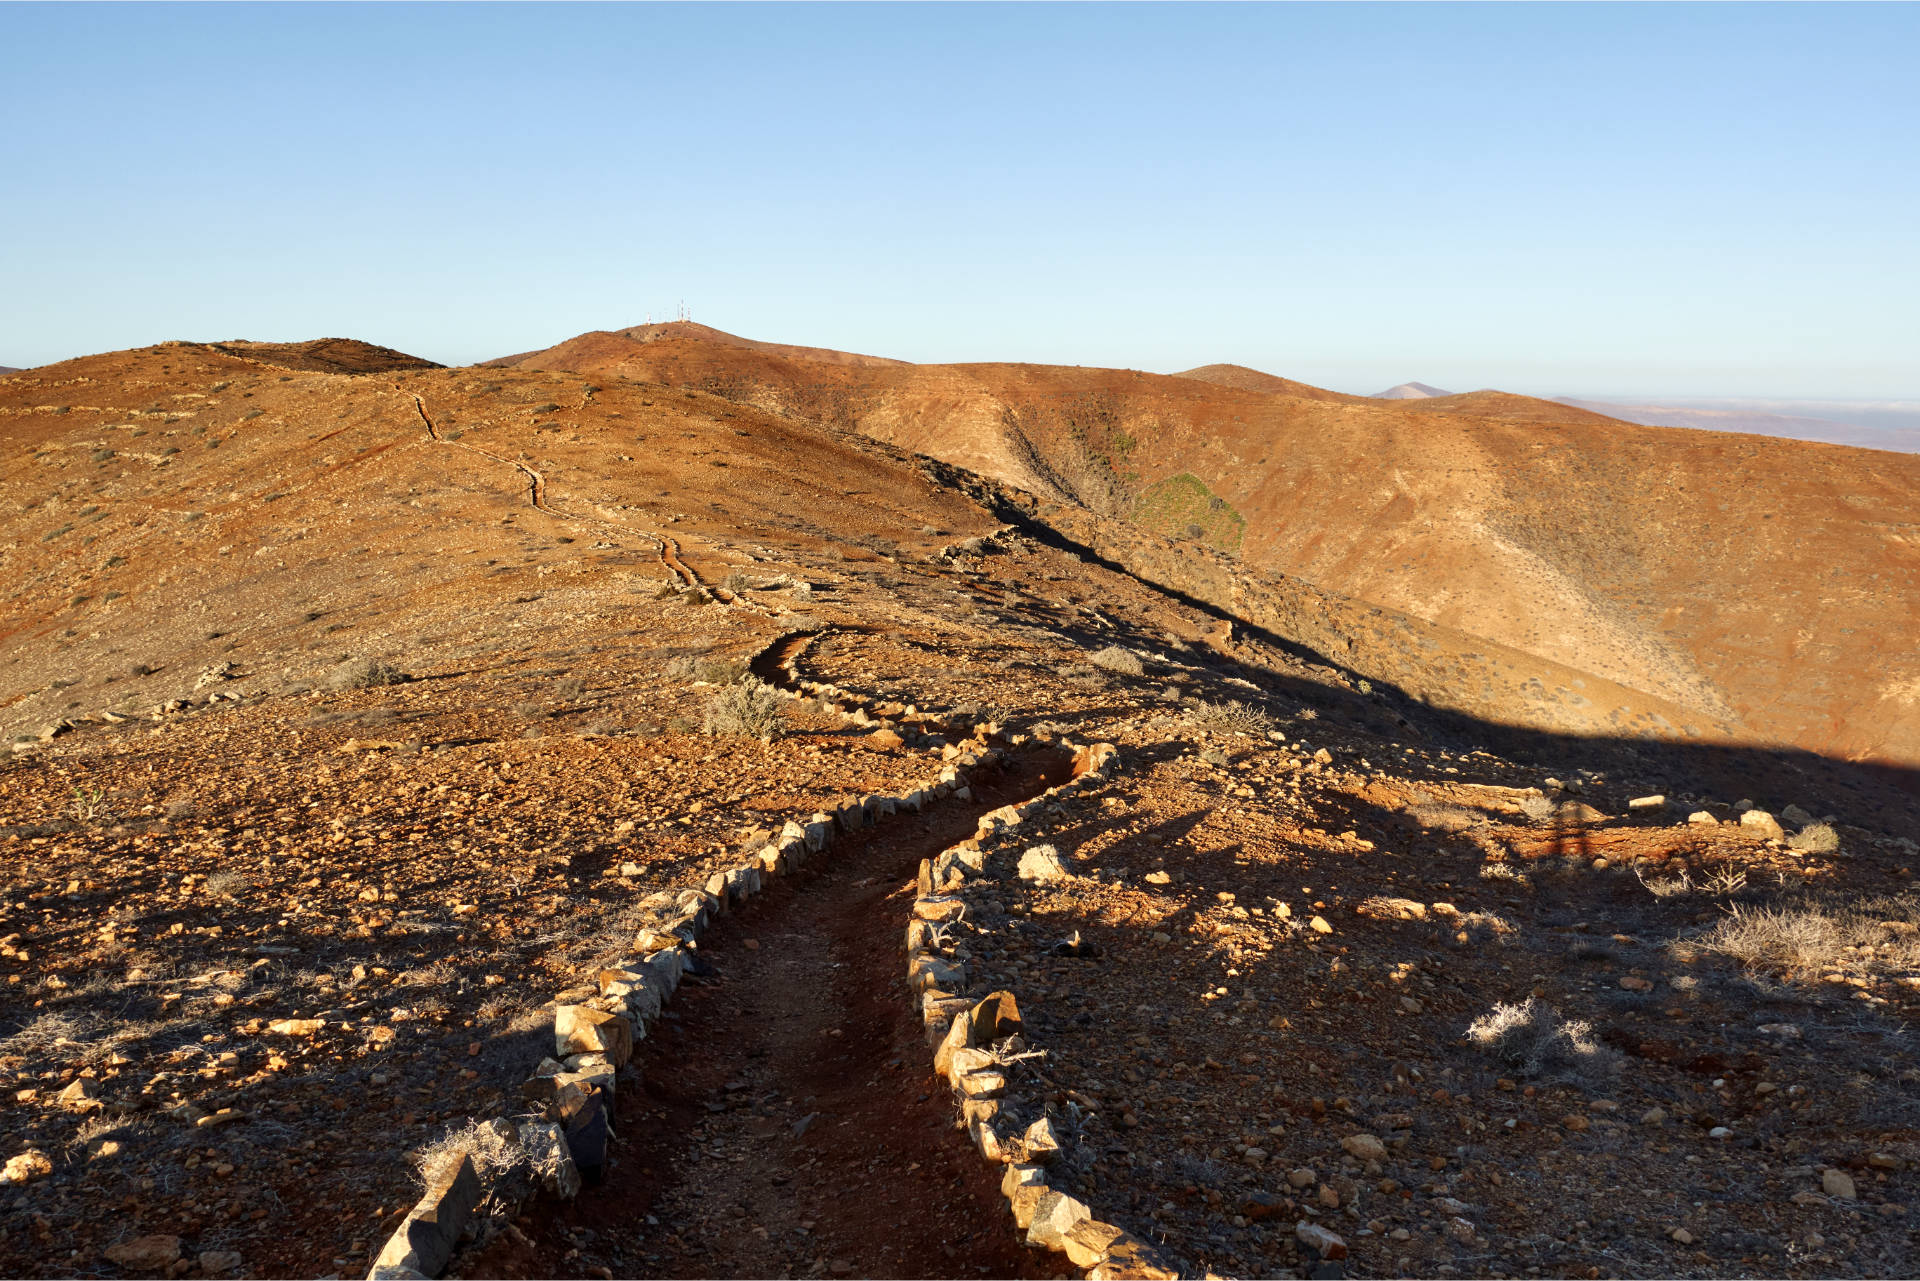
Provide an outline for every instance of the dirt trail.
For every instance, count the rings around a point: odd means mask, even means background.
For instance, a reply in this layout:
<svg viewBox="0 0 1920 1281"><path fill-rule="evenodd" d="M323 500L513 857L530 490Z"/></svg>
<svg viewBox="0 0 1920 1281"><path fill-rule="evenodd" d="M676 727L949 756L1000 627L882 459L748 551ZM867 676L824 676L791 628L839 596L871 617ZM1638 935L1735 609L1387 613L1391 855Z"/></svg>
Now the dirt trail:
<svg viewBox="0 0 1920 1281"><path fill-rule="evenodd" d="M519 471L528 478L528 499L534 508L557 519L595 525L613 532L646 538L652 542L659 560L685 587L701 586L699 576L680 560L678 542L670 538L599 517L580 517L556 509L547 502L545 475L531 466L471 444L441 436L427 411L423 397L396 385L396 390L410 396L430 439L437 443L464 449ZM724 604L742 604L764 612L764 608L740 600L736 594L721 588L708 588Z"/></svg>
<svg viewBox="0 0 1920 1281"><path fill-rule="evenodd" d="M1054 1276L1058 1257L1022 1248L1013 1233L993 1172L955 1127L948 1092L929 1074L927 1049L904 992L901 942L919 860L972 833L979 814L1065 780L1070 762L1055 755L1016 763L1003 775L975 780L973 802L895 818L841 841L827 858L711 926L700 950L713 973L689 980L635 1056L646 1084L627 1086L618 1110L618 1137L606 1182L565 1205L548 1205L476 1256L458 1261L450 1275L520 1277L590 1276L786 1277Z"/></svg>

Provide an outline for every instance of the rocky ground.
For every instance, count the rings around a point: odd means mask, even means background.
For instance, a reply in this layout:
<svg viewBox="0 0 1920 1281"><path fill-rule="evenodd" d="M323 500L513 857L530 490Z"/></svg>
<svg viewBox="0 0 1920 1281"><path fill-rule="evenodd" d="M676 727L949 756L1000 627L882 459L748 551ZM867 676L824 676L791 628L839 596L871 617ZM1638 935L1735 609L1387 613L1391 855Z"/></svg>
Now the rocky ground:
<svg viewBox="0 0 1920 1281"><path fill-rule="evenodd" d="M1120 775L1051 809L1020 839L1056 848L1064 878L974 883L975 916L949 934L975 990L1018 993L1045 1058L1025 1062L1013 1087L1059 1120L1065 1169L1098 1215L1163 1245L1190 1270L1270 1276L1329 1266L1299 1246L1302 1222L1340 1234L1353 1275L1910 1275L1919 1080L1906 1026L1920 1001L1911 826L1776 784L1791 768L1721 756L1683 773L1635 746L1576 740L1502 759L1458 721L1424 716L1321 658L1035 535L906 456L705 396L507 371L279 369L254 350L172 347L0 386L9 446L33 464L5 475L7 600L0 709L21 744L0 765L0 1160L0 1267L12 1275L358 1275L420 1188L412 1158L470 1120L517 1112L516 1085L551 1044L552 1006L626 946L650 895L695 884L790 817L937 774L943 741L992 721L1031 754L1060 733L1120 746ZM1051 1275L1061 1260L1021 1249L992 1174L963 1141L901 979L900 937L915 868L990 807L1045 780L1038 755L971 805L899 820L716 927L709 960L644 1046L606 1182L565 1207L539 1206L454 1269L466 1275ZM921 720L897 734L793 702L769 741L707 719L755 658L804 635L800 670ZM1785 829L1740 819L1749 792ZM1912 814L1883 787L1874 814Z"/></svg>

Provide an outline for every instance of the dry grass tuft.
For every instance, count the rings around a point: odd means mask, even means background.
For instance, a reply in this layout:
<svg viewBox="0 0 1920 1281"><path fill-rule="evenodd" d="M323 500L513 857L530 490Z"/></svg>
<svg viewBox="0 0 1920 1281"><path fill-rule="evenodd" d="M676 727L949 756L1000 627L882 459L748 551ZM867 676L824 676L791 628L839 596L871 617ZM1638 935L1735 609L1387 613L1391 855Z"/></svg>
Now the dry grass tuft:
<svg viewBox="0 0 1920 1281"><path fill-rule="evenodd" d="M1118 674L1133 676L1144 676L1144 664L1138 655L1131 650L1118 645L1110 645L1090 655L1088 661L1097 667Z"/></svg>
<svg viewBox="0 0 1920 1281"><path fill-rule="evenodd" d="M1210 729L1264 735L1273 727L1273 720L1265 713L1234 699L1216 703L1197 699L1189 708L1188 715L1199 726Z"/></svg>
<svg viewBox="0 0 1920 1281"><path fill-rule="evenodd" d="M1584 1079L1601 1076L1610 1071L1619 1059L1617 1053L1595 1041L1591 1024L1583 1020L1562 1020L1555 1010L1530 997L1520 1004L1500 1003L1467 1027L1467 1040L1527 1076L1551 1075Z"/></svg>
<svg viewBox="0 0 1920 1281"><path fill-rule="evenodd" d="M383 661L364 658L354 658L343 662L328 672L324 680L325 687L335 692L399 684L409 681L411 677L396 667Z"/></svg>
<svg viewBox="0 0 1920 1281"><path fill-rule="evenodd" d="M1907 894L1894 898L1876 898L1845 902L1808 901L1776 906L1736 905L1711 929L1689 940L1690 945L1731 958L1749 972L1788 979L1844 968L1872 974L1907 977L1920 970L1920 896Z"/></svg>
<svg viewBox="0 0 1920 1281"><path fill-rule="evenodd" d="M702 724L703 732L711 736L739 736L770 740L782 731L781 699L772 687L752 676L744 676L736 682L724 686L708 700Z"/></svg>

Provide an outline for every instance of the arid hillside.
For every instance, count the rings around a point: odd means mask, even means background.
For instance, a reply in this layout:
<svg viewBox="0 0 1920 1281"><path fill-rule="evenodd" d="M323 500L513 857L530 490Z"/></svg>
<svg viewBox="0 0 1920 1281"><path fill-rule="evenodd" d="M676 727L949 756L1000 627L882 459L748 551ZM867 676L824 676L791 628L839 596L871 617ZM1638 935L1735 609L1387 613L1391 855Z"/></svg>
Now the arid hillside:
<svg viewBox="0 0 1920 1281"><path fill-rule="evenodd" d="M1552 664L1537 678L1600 705L1580 680L1629 689L1660 704L1666 733L1729 733L1853 760L1920 762L1920 657L1887 639L1920 632L1919 458L1808 443L1635 426L1566 405L1488 391L1396 402L1337 395L1232 367L1213 366L1172 377L1130 371L1014 365L914 366L827 362L711 338L710 332L655 326L645 342L601 334L514 359L515 366L669 382L795 417L845 426L1177 539L1210 546L1263 569ZM1604 705L1593 728L1620 723Z"/></svg>
<svg viewBox="0 0 1920 1281"><path fill-rule="evenodd" d="M162 344L0 378L0 987L0 1274L43 1277L1070 1276L1912 1276L1920 1138L1920 926L1913 776L1743 741L1743 725L1223 551L1237 505L1129 469L1228 457L1219 436L1180 455L1182 424L1313 420L1424 458L1416 440L1544 440L1575 486L1595 484L1566 440L1585 418L1526 428L1441 411L1384 426L1373 405L1110 372L835 364L660 332L592 341L659 360L661 381L523 368L447 368L356 342ZM1030 471L1026 488L876 438L882 418L934 453L945 421L982 424L968 446ZM1300 430L1291 457L1330 488L1350 483Z"/></svg>

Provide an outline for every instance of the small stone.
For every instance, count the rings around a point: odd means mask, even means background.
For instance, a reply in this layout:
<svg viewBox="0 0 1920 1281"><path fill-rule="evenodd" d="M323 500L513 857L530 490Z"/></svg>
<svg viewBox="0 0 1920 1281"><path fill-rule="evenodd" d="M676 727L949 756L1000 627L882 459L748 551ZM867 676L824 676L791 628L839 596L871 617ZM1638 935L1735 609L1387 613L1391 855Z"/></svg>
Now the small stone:
<svg viewBox="0 0 1920 1281"><path fill-rule="evenodd" d="M198 1255L196 1262L202 1274L209 1277L229 1276L239 1271L243 1262L243 1256L237 1251L205 1251Z"/></svg>
<svg viewBox="0 0 1920 1281"><path fill-rule="evenodd" d="M1423 1009L1422 1003L1416 998L1409 996L1403 996L1398 999L1399 1008L1406 1013L1413 1014L1421 1013Z"/></svg>
<svg viewBox="0 0 1920 1281"><path fill-rule="evenodd" d="M1317 1182L1317 1175L1312 1169L1302 1167L1291 1170L1287 1176L1288 1185L1296 1190L1308 1188Z"/></svg>
<svg viewBox="0 0 1920 1281"><path fill-rule="evenodd" d="M1654 990L1654 982L1642 977L1629 975L1622 977L1619 981L1619 986L1623 989L1636 992L1648 992Z"/></svg>
<svg viewBox="0 0 1920 1281"><path fill-rule="evenodd" d="M1325 935L1333 933L1333 927L1323 916L1315 915L1309 919L1309 927L1314 932Z"/></svg>
<svg viewBox="0 0 1920 1281"><path fill-rule="evenodd" d="M1320 1205L1329 1209L1336 1209L1340 1207L1342 1200L1339 1190L1329 1184L1322 1183L1318 1189L1317 1198Z"/></svg>
<svg viewBox="0 0 1920 1281"><path fill-rule="evenodd" d="M1701 826L1717 826L1718 822L1714 815L1703 809L1690 814L1687 821L1690 825Z"/></svg>
<svg viewBox="0 0 1920 1281"><path fill-rule="evenodd" d="M1725 1140L1732 1138L1732 1131L1729 1127L1721 1126L1714 1126L1708 1132L1708 1137L1717 1140Z"/></svg>
<svg viewBox="0 0 1920 1281"><path fill-rule="evenodd" d="M1046 883L1066 879L1070 874L1061 859L1058 850L1049 843L1028 848L1022 855L1017 866L1016 873L1020 879L1033 882Z"/></svg>
<svg viewBox="0 0 1920 1281"><path fill-rule="evenodd" d="M57 1094L56 1101L64 1107L83 1111L102 1106L94 1090L91 1082L85 1078L77 1078Z"/></svg>
<svg viewBox="0 0 1920 1281"><path fill-rule="evenodd" d="M1781 826L1769 812L1751 807L1742 813L1740 819L1741 828L1763 839L1778 840L1783 839L1785 834Z"/></svg>
<svg viewBox="0 0 1920 1281"><path fill-rule="evenodd" d="M1146 873L1143 879L1146 883L1156 885L1166 885L1171 883L1171 875L1163 870L1157 870Z"/></svg>
<svg viewBox="0 0 1920 1281"><path fill-rule="evenodd" d="M1336 1260L1344 1258L1348 1255L1348 1244L1340 1235L1320 1225L1305 1221L1296 1222L1295 1235L1297 1241L1315 1251L1324 1260Z"/></svg>
<svg viewBox="0 0 1920 1281"><path fill-rule="evenodd" d="M1583 1132L1589 1129L1591 1124L1588 1118L1579 1114L1570 1114L1562 1118L1561 1123L1564 1128L1576 1132Z"/></svg>
<svg viewBox="0 0 1920 1281"><path fill-rule="evenodd" d="M28 1149L8 1159L0 1170L0 1184L23 1184L52 1173L54 1167L46 1152L36 1149Z"/></svg>
<svg viewBox="0 0 1920 1281"><path fill-rule="evenodd" d="M1664 1124L1668 1118L1668 1114L1665 1109L1657 1106L1649 1109L1639 1118L1642 1125L1657 1126Z"/></svg>
<svg viewBox="0 0 1920 1281"><path fill-rule="evenodd" d="M324 1021L316 1019L284 1019L271 1022L267 1025L269 1031L277 1034L298 1037L308 1037L316 1034L324 1028Z"/></svg>
<svg viewBox="0 0 1920 1281"><path fill-rule="evenodd" d="M1388 1156L1388 1150L1384 1142L1375 1135L1362 1133L1348 1136L1340 1141L1341 1147L1350 1155L1361 1161L1385 1161Z"/></svg>
<svg viewBox="0 0 1920 1281"><path fill-rule="evenodd" d="M1685 1227L1677 1227L1671 1231L1670 1236L1676 1243L1683 1245L1692 1245L1696 1239Z"/></svg>
<svg viewBox="0 0 1920 1281"><path fill-rule="evenodd" d="M1664 808L1667 802L1666 796L1662 794L1657 794L1630 799L1628 805L1630 810L1655 810Z"/></svg>
<svg viewBox="0 0 1920 1281"><path fill-rule="evenodd" d="M1260 1221L1274 1216L1284 1209L1285 1201L1276 1194L1259 1191L1245 1193L1238 1204L1238 1212L1247 1219L1254 1221Z"/></svg>
<svg viewBox="0 0 1920 1281"><path fill-rule="evenodd" d="M1475 1226L1468 1220L1458 1216L1452 1216L1445 1221L1444 1228L1446 1235L1458 1242L1469 1243L1475 1239Z"/></svg>
<svg viewBox="0 0 1920 1281"><path fill-rule="evenodd" d="M163 1234L152 1234L138 1237L107 1247L103 1253L108 1260L124 1268L145 1271L154 1271L168 1267L182 1256L179 1236Z"/></svg>
<svg viewBox="0 0 1920 1281"><path fill-rule="evenodd" d="M1877 1169L1890 1170L1897 1170L1902 1168L1902 1162L1900 1158L1890 1153L1874 1152L1869 1155L1867 1159L1870 1166Z"/></svg>
<svg viewBox="0 0 1920 1281"><path fill-rule="evenodd" d="M1857 1199L1857 1189L1853 1179L1846 1171L1830 1168L1821 1173L1821 1190L1831 1197L1847 1200Z"/></svg>

